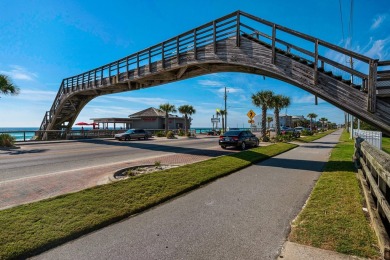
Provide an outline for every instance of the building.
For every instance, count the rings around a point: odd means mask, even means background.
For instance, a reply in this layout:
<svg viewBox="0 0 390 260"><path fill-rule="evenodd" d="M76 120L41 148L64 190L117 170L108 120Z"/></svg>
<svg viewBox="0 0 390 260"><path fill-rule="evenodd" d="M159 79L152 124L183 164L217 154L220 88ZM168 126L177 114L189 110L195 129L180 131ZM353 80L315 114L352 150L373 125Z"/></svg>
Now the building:
<svg viewBox="0 0 390 260"><path fill-rule="evenodd" d="M151 107L144 110L132 114L127 118L92 118L93 122L101 129L106 129L110 128L117 129L129 129L133 128L152 129L165 129L165 112L159 109ZM184 129L185 120L184 116L180 117L176 115L169 114L168 125L168 129ZM191 119L188 120L191 121Z"/></svg>

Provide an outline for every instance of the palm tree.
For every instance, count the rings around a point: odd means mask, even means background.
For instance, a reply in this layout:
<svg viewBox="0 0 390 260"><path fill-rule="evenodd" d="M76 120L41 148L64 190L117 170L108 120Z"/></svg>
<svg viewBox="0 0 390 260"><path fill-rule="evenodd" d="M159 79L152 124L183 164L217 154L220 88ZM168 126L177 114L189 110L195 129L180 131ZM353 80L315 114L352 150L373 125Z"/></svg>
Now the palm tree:
<svg viewBox="0 0 390 260"><path fill-rule="evenodd" d="M227 116L227 111L223 110L219 110L219 114L221 115L222 119L222 126L223 132L226 132L226 128L225 121L224 121L226 114Z"/></svg>
<svg viewBox="0 0 390 260"><path fill-rule="evenodd" d="M161 104L159 108L163 111L165 112L165 134L169 133L168 132L168 127L169 113L173 113L177 112L175 106L168 103L164 103L166 104Z"/></svg>
<svg viewBox="0 0 390 260"><path fill-rule="evenodd" d="M310 113L306 116L310 118L310 129L312 132L312 119L317 117L318 115L314 113Z"/></svg>
<svg viewBox="0 0 390 260"><path fill-rule="evenodd" d="M269 116L268 116L266 120L267 120L268 127L266 128L270 129L270 123L273 122L273 117Z"/></svg>
<svg viewBox="0 0 390 260"><path fill-rule="evenodd" d="M196 110L192 107L194 106L188 105L183 105L179 107L178 106L178 111L182 114L184 114L185 118L185 132L187 135L189 127L188 126L188 115L192 116L191 115L196 113Z"/></svg>
<svg viewBox="0 0 390 260"><path fill-rule="evenodd" d="M273 97L272 104L273 102L272 106L274 109L275 120L276 128L276 134L279 135L280 133L280 132L279 113L281 109L288 107L290 104L290 98L286 96L281 95L277 95Z"/></svg>
<svg viewBox="0 0 390 260"><path fill-rule="evenodd" d="M260 91L255 94L252 95L252 102L255 106L260 107L261 107L262 111L262 126L261 130L263 141L267 141L266 130L266 116L267 110L268 108L272 108L272 98L274 93L271 91Z"/></svg>
<svg viewBox="0 0 390 260"><path fill-rule="evenodd" d="M19 92L19 88L14 85L13 84L9 78L5 75L0 74L0 94L8 95L6 94L17 95Z"/></svg>
<svg viewBox="0 0 390 260"><path fill-rule="evenodd" d="M324 126L326 121L328 121L328 119L323 117L319 120L322 124L322 131L324 131Z"/></svg>

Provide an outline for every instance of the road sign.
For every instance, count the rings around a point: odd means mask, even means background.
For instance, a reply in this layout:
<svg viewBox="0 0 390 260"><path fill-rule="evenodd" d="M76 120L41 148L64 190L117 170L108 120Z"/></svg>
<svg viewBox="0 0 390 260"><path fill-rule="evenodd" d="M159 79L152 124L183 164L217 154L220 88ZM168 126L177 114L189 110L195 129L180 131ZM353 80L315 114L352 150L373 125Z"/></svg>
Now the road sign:
<svg viewBox="0 0 390 260"><path fill-rule="evenodd" d="M253 124L254 122L254 120L248 120L248 124L249 123Z"/></svg>
<svg viewBox="0 0 390 260"><path fill-rule="evenodd" d="M211 118L211 122L214 123L220 122L220 118Z"/></svg>
<svg viewBox="0 0 390 260"><path fill-rule="evenodd" d="M247 116L251 119L253 119L256 115L256 113L252 110L250 110L247 114Z"/></svg>

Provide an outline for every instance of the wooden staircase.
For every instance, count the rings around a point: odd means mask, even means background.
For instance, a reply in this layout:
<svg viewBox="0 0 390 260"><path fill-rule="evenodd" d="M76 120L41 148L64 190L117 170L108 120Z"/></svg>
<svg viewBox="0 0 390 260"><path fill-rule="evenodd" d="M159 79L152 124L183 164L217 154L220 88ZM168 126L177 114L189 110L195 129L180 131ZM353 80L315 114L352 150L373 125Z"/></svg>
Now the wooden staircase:
<svg viewBox="0 0 390 260"><path fill-rule="evenodd" d="M46 112L39 130L67 130L71 128L80 112L87 103L97 96L140 89L216 72L241 72L257 74L276 78L301 88L323 99L349 113L373 125L390 135L390 69L390 61L379 61L345 49L313 37L270 22L240 11L237 11L119 60L81 74L64 79L50 110ZM330 51L340 54L359 63L359 69L350 68L326 56ZM49 139L51 135L46 133L42 139Z"/></svg>

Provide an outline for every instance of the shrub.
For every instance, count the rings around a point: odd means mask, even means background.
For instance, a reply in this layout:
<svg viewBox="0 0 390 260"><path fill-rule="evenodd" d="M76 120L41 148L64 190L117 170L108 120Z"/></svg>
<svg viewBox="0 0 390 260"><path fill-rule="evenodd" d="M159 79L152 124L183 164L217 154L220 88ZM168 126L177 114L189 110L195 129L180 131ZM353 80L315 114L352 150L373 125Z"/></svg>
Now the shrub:
<svg viewBox="0 0 390 260"><path fill-rule="evenodd" d="M276 142L288 142L294 140L295 138L292 133L287 133L285 134L281 134L276 136L275 139Z"/></svg>
<svg viewBox="0 0 390 260"><path fill-rule="evenodd" d="M166 135L166 138L170 139L174 138L174 133L172 131L168 131Z"/></svg>
<svg viewBox="0 0 390 260"><path fill-rule="evenodd" d="M301 135L306 136L312 136L313 134L313 132L309 130L302 130L301 133Z"/></svg>
<svg viewBox="0 0 390 260"><path fill-rule="evenodd" d="M165 137L165 133L162 131L160 131L155 134L157 137Z"/></svg>
<svg viewBox="0 0 390 260"><path fill-rule="evenodd" d="M261 138L263 142L269 142L270 140L269 136L265 135L267 136L264 136Z"/></svg>
<svg viewBox="0 0 390 260"><path fill-rule="evenodd" d="M184 131L180 129L178 132L178 136L185 136L185 132Z"/></svg>
<svg viewBox="0 0 390 260"><path fill-rule="evenodd" d="M9 134L0 134L0 147L13 147L15 142L15 138Z"/></svg>
<svg viewBox="0 0 390 260"><path fill-rule="evenodd" d="M188 137L191 137L192 136L191 132L189 132L185 135Z"/></svg>

